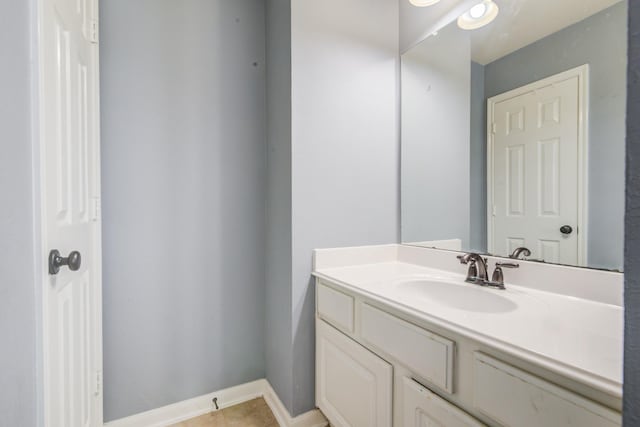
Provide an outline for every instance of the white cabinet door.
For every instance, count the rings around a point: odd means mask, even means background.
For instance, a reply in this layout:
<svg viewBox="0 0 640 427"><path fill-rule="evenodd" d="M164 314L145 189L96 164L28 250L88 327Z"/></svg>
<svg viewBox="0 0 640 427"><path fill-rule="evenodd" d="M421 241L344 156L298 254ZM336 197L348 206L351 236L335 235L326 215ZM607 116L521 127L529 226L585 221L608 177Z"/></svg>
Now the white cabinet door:
<svg viewBox="0 0 640 427"><path fill-rule="evenodd" d="M460 409L443 399L413 380L405 377L403 381L403 427L483 427L484 425Z"/></svg>
<svg viewBox="0 0 640 427"><path fill-rule="evenodd" d="M321 320L316 319L316 395L317 405L334 427L390 427L392 422L392 366L371 352Z"/></svg>

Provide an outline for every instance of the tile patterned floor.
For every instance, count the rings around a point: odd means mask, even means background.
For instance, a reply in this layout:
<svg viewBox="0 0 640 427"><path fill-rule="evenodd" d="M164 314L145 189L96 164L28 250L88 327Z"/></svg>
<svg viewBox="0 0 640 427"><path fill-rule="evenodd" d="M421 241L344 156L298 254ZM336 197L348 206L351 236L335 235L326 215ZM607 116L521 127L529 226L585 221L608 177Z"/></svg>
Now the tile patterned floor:
<svg viewBox="0 0 640 427"><path fill-rule="evenodd" d="M171 427L280 427L270 409L263 398L258 398L214 412L210 413L175 424Z"/></svg>

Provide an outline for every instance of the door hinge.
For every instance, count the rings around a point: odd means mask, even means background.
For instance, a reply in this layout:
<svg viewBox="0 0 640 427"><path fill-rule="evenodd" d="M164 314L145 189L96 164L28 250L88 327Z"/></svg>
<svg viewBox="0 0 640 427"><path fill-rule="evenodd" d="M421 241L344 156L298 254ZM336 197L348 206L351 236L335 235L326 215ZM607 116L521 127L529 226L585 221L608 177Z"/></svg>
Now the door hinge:
<svg viewBox="0 0 640 427"><path fill-rule="evenodd" d="M492 122L491 130L492 134L495 134L496 132L497 127L495 121L493 124Z"/></svg>
<svg viewBox="0 0 640 427"><path fill-rule="evenodd" d="M91 219L94 223L95 222L99 221L101 216L101 199L98 197L94 197L92 200L92 208Z"/></svg>
<svg viewBox="0 0 640 427"><path fill-rule="evenodd" d="M102 388L102 372L100 371L96 371L96 375L95 380L96 378L94 393L97 396L101 394Z"/></svg>
<svg viewBox="0 0 640 427"><path fill-rule="evenodd" d="M495 218L497 210L495 205L493 205L492 208L492 216L494 216Z"/></svg>
<svg viewBox="0 0 640 427"><path fill-rule="evenodd" d="M90 21L89 28L89 41L92 43L97 44L99 40L98 38L99 34L98 22L95 18Z"/></svg>

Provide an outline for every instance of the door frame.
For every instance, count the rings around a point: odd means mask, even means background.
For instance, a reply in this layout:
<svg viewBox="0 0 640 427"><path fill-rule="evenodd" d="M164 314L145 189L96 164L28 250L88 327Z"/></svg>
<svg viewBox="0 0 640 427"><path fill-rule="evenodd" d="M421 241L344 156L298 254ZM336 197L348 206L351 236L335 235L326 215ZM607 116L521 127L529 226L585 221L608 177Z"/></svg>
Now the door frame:
<svg viewBox="0 0 640 427"><path fill-rule="evenodd" d="M578 193L577 231L578 259L577 266L587 266L588 247L588 161L589 99L589 65L585 64L528 84L492 97L487 100L487 249L488 253L493 253L493 226L494 220L493 213L494 191L493 183L494 171L493 165L494 145L494 110L495 104L556 83L576 77L578 78Z"/></svg>
<svg viewBox="0 0 640 427"><path fill-rule="evenodd" d="M46 198L46 162L45 149L49 140L43 129L45 129L44 56L44 9L46 0L37 0L33 16L35 23L33 30L34 72L32 76L32 121L34 160L34 215L35 237L35 271L39 308L37 315L40 329L38 349L41 348L41 358L38 362L40 372L38 384L42 391L38 405L39 417L45 427L56 425L49 417L48 409L52 403L49 388L51 373L49 343L51 338L48 321L48 296L49 288L48 256L51 245L47 237ZM95 124L92 135L96 143L95 156L90 160L95 172L94 186L89 192L89 210L92 217L92 245L95 258L93 279L95 288L94 298L90 300L93 324L90 332L93 349L93 362L95 370L94 387L88 390L98 398L98 406L95 420L99 426L103 426L103 382L102 375L103 357L102 314L102 242L100 146L100 83L98 30L99 16L99 0L89 0L92 11L92 19L86 31L93 32L96 53L93 57L95 71L93 104L89 110L92 120Z"/></svg>

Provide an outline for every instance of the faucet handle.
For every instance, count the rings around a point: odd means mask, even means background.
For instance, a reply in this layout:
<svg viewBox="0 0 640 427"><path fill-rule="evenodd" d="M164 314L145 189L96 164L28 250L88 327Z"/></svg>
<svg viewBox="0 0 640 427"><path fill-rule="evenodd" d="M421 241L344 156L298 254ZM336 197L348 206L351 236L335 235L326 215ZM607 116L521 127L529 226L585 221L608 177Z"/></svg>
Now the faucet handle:
<svg viewBox="0 0 640 427"><path fill-rule="evenodd" d="M496 268L519 268L519 264L518 263L506 262L501 262L499 261L495 263Z"/></svg>
<svg viewBox="0 0 640 427"><path fill-rule="evenodd" d="M464 264L465 265L469 263L473 264L475 263L475 259L474 259L469 256L471 254L465 254L461 255L458 255L456 258L459 260L460 264Z"/></svg>

